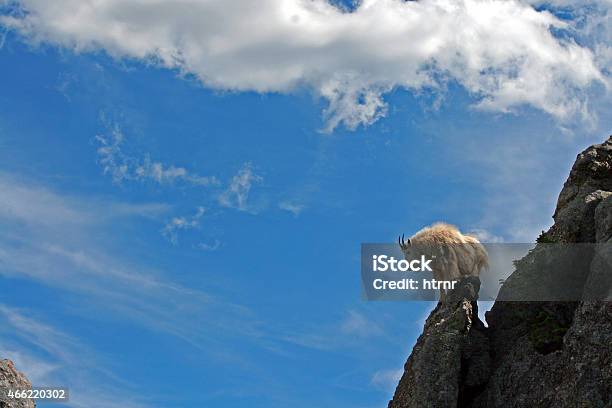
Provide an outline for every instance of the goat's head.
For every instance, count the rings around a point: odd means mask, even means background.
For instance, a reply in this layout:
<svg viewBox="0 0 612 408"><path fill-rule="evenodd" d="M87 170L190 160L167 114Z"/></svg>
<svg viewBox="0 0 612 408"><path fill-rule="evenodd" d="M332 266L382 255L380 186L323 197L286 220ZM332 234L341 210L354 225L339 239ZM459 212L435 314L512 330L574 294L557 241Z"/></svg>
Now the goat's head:
<svg viewBox="0 0 612 408"><path fill-rule="evenodd" d="M401 237L398 237L398 242L402 252L407 253L409 250L411 245L411 241L409 237L406 241L403 233Z"/></svg>

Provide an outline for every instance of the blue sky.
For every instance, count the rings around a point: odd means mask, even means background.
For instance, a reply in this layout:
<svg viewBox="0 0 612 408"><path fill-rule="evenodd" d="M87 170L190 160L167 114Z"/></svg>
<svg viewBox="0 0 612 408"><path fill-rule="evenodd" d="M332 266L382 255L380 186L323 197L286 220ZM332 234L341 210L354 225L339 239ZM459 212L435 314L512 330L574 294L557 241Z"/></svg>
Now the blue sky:
<svg viewBox="0 0 612 408"><path fill-rule="evenodd" d="M433 56L403 53L392 30L373 31L370 38L353 39L351 30L330 34L321 25L366 27L399 18L465 18L467 26L485 16L469 14L478 2L465 1L465 10L420 9L392 0L364 2L343 13L321 0L304 5L292 0L293 22L311 18L310 34L322 31L320 45L301 48L302 36L277 43L257 31L261 41L224 54L219 47L240 43L241 20L216 2L201 2L234 25L232 32L211 24L210 31L186 28L178 45L167 46L164 30L148 32L147 18L192 20L182 8L118 10L123 19L141 12L129 25L145 28L130 35L113 25L114 9L129 3L100 2L101 9L71 11L76 3L52 10L39 1L2 2L0 72L0 357L13 359L35 384L69 386L72 407L365 407L385 406L432 303L366 303L360 296L359 249L362 242L393 242L399 233L409 234L439 219L477 233L486 241L529 242L550 224L556 198L578 151L610 134L608 5L603 2L576 9L556 1L546 6L512 2L514 9L493 2L492 14L516 16L517 31L498 47L512 58L484 52L491 44L475 37L474 47L455 51L464 60L456 61L443 50ZM390 45L377 56L363 53L361 48L388 35ZM424 22L420 41L449 42L447 33L430 31ZM244 11L275 25L271 0L259 10ZM483 38L498 38L493 24L482 24ZM573 26L557 28L549 9ZM82 16L83 28L69 22L71 14ZM541 41L526 51L513 43ZM470 63L484 54L486 62L472 70ZM211 48L197 49L210 38L218 40ZM90 12L101 27L86 24Z"/></svg>

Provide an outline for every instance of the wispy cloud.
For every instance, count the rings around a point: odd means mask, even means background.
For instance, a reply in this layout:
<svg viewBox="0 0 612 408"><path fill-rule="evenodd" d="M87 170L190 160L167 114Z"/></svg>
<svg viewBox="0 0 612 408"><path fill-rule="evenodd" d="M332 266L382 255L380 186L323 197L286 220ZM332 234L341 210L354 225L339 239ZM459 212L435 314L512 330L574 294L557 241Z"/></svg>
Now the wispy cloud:
<svg viewBox="0 0 612 408"><path fill-rule="evenodd" d="M396 387L400 379L404 372L400 367L399 369L387 369L376 371L372 376L371 380L371 384L375 387L388 392L392 392Z"/></svg>
<svg viewBox="0 0 612 408"><path fill-rule="evenodd" d="M486 192L481 201L482 215L480 231L487 237L500 243L500 237L505 242L534 242L539 233L549 225L556 198L560 190L565 172L549 165L552 148L543 142L537 150L533 142L522 140L525 136L518 135L514 138L508 138L502 141L496 141L493 146L488 141L472 145L466 144L463 154L468 162L475 163L481 173L479 177ZM531 154L525 154L526 145L532 149ZM490 149L486 155L481 154L483 150Z"/></svg>
<svg viewBox="0 0 612 408"><path fill-rule="evenodd" d="M218 200L220 205L227 208L232 208L242 211L254 212L254 209L248 203L249 194L253 185L263 182L263 177L255 173L251 163L245 163L243 166L233 178L226 190L219 195Z"/></svg>
<svg viewBox="0 0 612 408"><path fill-rule="evenodd" d="M177 167L173 165L166 165L161 162L152 160L148 154L145 154L143 158L138 158L130 156L124 153L121 146L124 142L124 136L120 128L116 125L110 128L108 134L97 135L95 139L99 146L97 150L99 161L103 169L104 173L110 175L115 183L120 183L126 181L149 181L161 184L172 184L179 181L190 184L205 186L218 184L218 180L213 176L201 176L193 173L182 167Z"/></svg>
<svg viewBox="0 0 612 408"><path fill-rule="evenodd" d="M9 30L7 28L3 28L5 29L0 30L0 50L2 50L5 44L7 34Z"/></svg>
<svg viewBox="0 0 612 408"><path fill-rule="evenodd" d="M305 209L305 205L294 202L288 201L281 201L278 205L280 209L287 211L291 213L296 217Z"/></svg>
<svg viewBox="0 0 612 408"><path fill-rule="evenodd" d="M504 243L504 238L500 236L496 235L485 229L477 228L470 230L468 234L473 236L477 238L480 242L485 243Z"/></svg>
<svg viewBox="0 0 612 408"><path fill-rule="evenodd" d="M116 208L119 214L140 214L135 210L141 207L92 199L67 198L43 187L16 181L5 175L0 180L3 184L2 195L11 200L0 200L0 204L10 202L11 206L0 206L0 276L31 279L57 289L69 291L82 296L85 303L104 306L106 313L114 313L151 329L170 333L197 345L206 342L212 331L230 336L239 332L249 336L258 336L258 321L252 317L248 309L200 291L188 288L172 282L163 271L156 270L136 261L119 257L113 252L111 243L99 238L107 235L112 236L118 234L112 232L117 226L126 224L131 219L123 217L120 223L114 223L110 215L96 219L96 214ZM52 206L13 212L12 208L25 208L38 193ZM192 321L206 319L208 325L194 328ZM99 207L89 208L90 203L98 203ZM80 222L62 222L62 218Z"/></svg>
<svg viewBox="0 0 612 408"><path fill-rule="evenodd" d="M354 310L348 310L343 319L330 326L318 325L309 329L307 328L300 332L295 332L290 335L286 335L281 338L285 341L304 347L320 350L328 351L360 345L364 345L364 342L368 342L374 337L384 337L385 331L383 327L378 323L370 319L363 314Z"/></svg>
<svg viewBox="0 0 612 408"><path fill-rule="evenodd" d="M328 102L326 131L341 125L351 128L372 123L386 114L387 106L383 96L394 89L401 88L420 94L424 89L443 93L447 82L455 81L477 99L475 108L498 112L511 112L521 106L535 107L564 122L579 117L590 119L588 107L594 84L609 84L610 31L592 30L593 24L584 24L584 15L598 14L609 15L610 3L603 1L579 2L544 1L548 8L566 7L573 11L561 19L541 7L536 8L525 1L492 0L430 1L372 0L357 2L353 10L339 8L327 0L268 0L254 7L247 1L239 3L240 12L227 2L189 1L179 6L170 0L152 2L103 0L93 3L76 1L16 0L21 12L0 16L0 24L19 33L32 43L46 42L69 48L77 52L104 50L116 58L135 58L197 76L206 86L217 89L264 92L289 92L305 86ZM171 169L167 177L177 177Z"/></svg>
<svg viewBox="0 0 612 408"><path fill-rule="evenodd" d="M342 332L348 335L355 336L362 338L373 337L383 334L383 329L378 324L370 320L364 315L354 310L350 310L345 320L341 322L340 327Z"/></svg>
<svg viewBox="0 0 612 408"><path fill-rule="evenodd" d="M104 366L104 361L97 354L73 337L48 324L27 315L23 311L0 304L0 338L3 344L2 356L12 359L19 370L25 373L34 386L67 386L69 390L68 406L78 408L117 408L121 407L138 408L148 406L140 397L125 391L125 380L120 380Z"/></svg>
<svg viewBox="0 0 612 408"><path fill-rule="evenodd" d="M198 248L204 251L212 252L218 250L221 246L221 241L217 239L216 239L211 243L207 243L201 242L197 244L197 248Z"/></svg>
<svg viewBox="0 0 612 408"><path fill-rule="evenodd" d="M205 207L198 207L197 212L193 215L189 216L185 216L173 217L165 226L162 231L162 234L171 242L175 245L178 243L178 232L182 230L197 229L200 225L200 220L205 213Z"/></svg>
<svg viewBox="0 0 612 408"><path fill-rule="evenodd" d="M130 204L118 202L103 202L99 199L85 199L64 195L59 195L43 186L30 183L26 180L21 180L8 174L0 172L0 189L1 193L0 208L0 218L20 220L28 225L34 225L50 227L70 227L100 224L116 218L138 216L151 218L156 217L168 211L170 206L159 203Z"/></svg>
<svg viewBox="0 0 612 408"><path fill-rule="evenodd" d="M263 177L255 172L253 165L249 162L244 163L237 172L226 184L222 184L215 176L205 177L191 172L184 168L152 161L148 154L144 154L142 159L125 153L122 148L125 137L119 125L115 124L111 125L107 124L108 132L96 136L98 161L102 168L104 174L110 175L115 183L119 184L127 181L140 182L150 182L175 188L178 183L206 188L209 199L206 206L213 210L223 208L238 210L255 214L261 209L249 202L249 197L254 186L263 182ZM206 208L198 206L195 214L187 216L175 216L167 222L161 232L164 237L174 245L178 245L178 238L181 231L198 229ZM284 203L280 207L295 214L301 212L301 207ZM201 243L196 246L205 251L214 251L221 245Z"/></svg>
<svg viewBox="0 0 612 408"><path fill-rule="evenodd" d="M25 373L25 374L29 381L35 386L41 386L51 384L48 379L53 375L53 372L61 368L59 364L44 360L33 356L27 351L19 350L12 346L7 348L6 343L10 342L3 338L4 347L0 347L0 358L12 360L19 372Z"/></svg>

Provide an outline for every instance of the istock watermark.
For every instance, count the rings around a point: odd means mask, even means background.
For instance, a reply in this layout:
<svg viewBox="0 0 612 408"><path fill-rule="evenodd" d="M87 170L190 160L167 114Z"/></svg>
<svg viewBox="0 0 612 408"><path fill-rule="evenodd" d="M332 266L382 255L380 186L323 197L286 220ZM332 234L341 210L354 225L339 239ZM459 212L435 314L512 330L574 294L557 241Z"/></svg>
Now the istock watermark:
<svg viewBox="0 0 612 408"><path fill-rule="evenodd" d="M538 243L484 244L484 253L480 247L477 253L467 244L429 246L425 248L401 247L397 244L361 244L361 277L363 298L367 300L437 301L456 288L459 281L467 277L480 279L479 300L536 301L576 301L585 300L612 301L612 243L596 244ZM523 277L519 280L508 279L517 269Z"/></svg>
<svg viewBox="0 0 612 408"><path fill-rule="evenodd" d="M369 300L437 300L439 291L443 289L454 289L458 280L437 280L435 272L437 255L419 253L408 259L396 246L381 244L368 244L362 246L362 276L365 297ZM363 262L369 257L369 262Z"/></svg>
<svg viewBox="0 0 612 408"><path fill-rule="evenodd" d="M393 256L385 255L372 255L372 271L379 272L427 272L434 273L431 265L434 259L429 259L422 253L418 259L397 259ZM439 281L434 278L428 279L418 279L407 278L387 280L382 278L376 278L372 283L372 287L376 290L431 290L454 289L458 280L449 280Z"/></svg>
<svg viewBox="0 0 612 408"><path fill-rule="evenodd" d="M380 272L392 271L396 272L399 271L403 272L414 271L412 272L426 271L433 272L430 265L433 259L426 259L425 255L421 255L420 259L407 260L403 259L397 260L395 257L386 255L373 255L372 270Z"/></svg>

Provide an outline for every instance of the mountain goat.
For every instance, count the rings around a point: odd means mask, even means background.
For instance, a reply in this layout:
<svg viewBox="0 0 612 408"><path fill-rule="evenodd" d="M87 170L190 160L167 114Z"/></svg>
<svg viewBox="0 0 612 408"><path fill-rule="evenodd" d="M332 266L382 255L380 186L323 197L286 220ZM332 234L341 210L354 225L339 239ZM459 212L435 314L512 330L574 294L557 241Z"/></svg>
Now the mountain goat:
<svg viewBox="0 0 612 408"><path fill-rule="evenodd" d="M423 254L432 260L433 278L438 281L445 281L458 280L464 277L473 276L479 277L481 269L488 269L488 255L485 249L478 239L472 236L462 234L455 226L443 223L436 223L431 226L424 228L407 240L404 240L404 235L397 239L404 256L408 261ZM445 301L446 292L441 288L440 301Z"/></svg>

